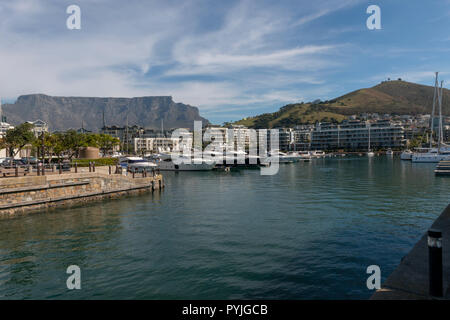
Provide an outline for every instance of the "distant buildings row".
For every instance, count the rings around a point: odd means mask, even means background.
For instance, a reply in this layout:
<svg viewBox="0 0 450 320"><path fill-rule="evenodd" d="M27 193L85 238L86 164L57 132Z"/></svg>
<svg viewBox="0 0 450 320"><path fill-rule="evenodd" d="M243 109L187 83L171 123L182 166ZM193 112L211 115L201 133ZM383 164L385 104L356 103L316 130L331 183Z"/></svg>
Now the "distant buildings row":
<svg viewBox="0 0 450 320"><path fill-rule="evenodd" d="M284 151L303 150L343 150L350 151L365 150L369 148L369 137L371 149L400 149L405 147L410 140L423 136L429 131L431 121L429 115L418 115L414 116L406 115L397 116L372 114L362 114L352 116L340 123L321 122L311 125L299 125L292 128L277 128L279 137L279 149ZM188 129L181 129L184 133L181 138L172 138L172 130L160 131L162 130L148 129L136 125L123 127L115 126L103 126L99 132L119 138L121 142L120 149L126 152L134 152L140 154L181 148L183 144L192 145L193 135ZM227 130L234 129L234 141L243 140L248 144L250 129L240 125L232 125L228 127L212 126L205 128L220 134L224 143L228 142ZM33 130L36 136L48 131L48 126L42 119L31 122L34 126ZM444 122L444 140L450 141L450 117L445 117ZM0 137L14 127L4 121L0 121ZM434 130L437 130L437 118L434 122ZM88 132L80 128L77 132Z"/></svg>

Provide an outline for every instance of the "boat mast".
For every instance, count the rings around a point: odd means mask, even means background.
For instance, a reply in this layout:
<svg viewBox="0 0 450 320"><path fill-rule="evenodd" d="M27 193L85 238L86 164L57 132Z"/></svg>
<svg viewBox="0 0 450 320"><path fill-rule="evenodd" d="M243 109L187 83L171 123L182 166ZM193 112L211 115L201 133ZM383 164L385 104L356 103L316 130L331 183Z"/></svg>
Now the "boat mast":
<svg viewBox="0 0 450 320"><path fill-rule="evenodd" d="M129 143L128 145L129 136L128 131L129 133L128 128L128 114L127 112L126 121L126 144L127 156L129 153Z"/></svg>
<svg viewBox="0 0 450 320"><path fill-rule="evenodd" d="M370 123L368 123L369 127L368 132L368 152L370 152L370 136L371 138L370 134L371 128Z"/></svg>
<svg viewBox="0 0 450 320"><path fill-rule="evenodd" d="M433 138L434 122L435 108L436 100L436 96L438 88L438 72L435 72L435 84L434 91L432 108L431 121L430 140L430 149L432 148ZM438 94L439 96L439 93Z"/></svg>
<svg viewBox="0 0 450 320"><path fill-rule="evenodd" d="M442 112L442 104L443 86L443 81L441 81L441 86L440 91L438 88L438 96L439 114L439 132L438 153L440 152L440 148L442 143L443 143L443 131Z"/></svg>

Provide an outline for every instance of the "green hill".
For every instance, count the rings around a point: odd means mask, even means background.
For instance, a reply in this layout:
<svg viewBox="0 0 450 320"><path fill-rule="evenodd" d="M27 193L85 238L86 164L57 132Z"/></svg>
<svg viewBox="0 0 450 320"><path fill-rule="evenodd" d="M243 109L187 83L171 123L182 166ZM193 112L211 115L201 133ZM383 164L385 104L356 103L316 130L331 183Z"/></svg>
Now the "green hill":
<svg viewBox="0 0 450 320"><path fill-rule="evenodd" d="M306 103L290 104L283 107L277 112L264 114L253 117L245 118L235 123L254 128L262 128L285 127L299 124L314 123L317 121L341 121L350 115L363 113L396 114L427 114L431 113L434 90L434 87L417 84L399 80L394 81L385 81L371 88L366 88L354 91L334 99L317 103ZM443 113L450 116L450 90L444 88L443 103Z"/></svg>

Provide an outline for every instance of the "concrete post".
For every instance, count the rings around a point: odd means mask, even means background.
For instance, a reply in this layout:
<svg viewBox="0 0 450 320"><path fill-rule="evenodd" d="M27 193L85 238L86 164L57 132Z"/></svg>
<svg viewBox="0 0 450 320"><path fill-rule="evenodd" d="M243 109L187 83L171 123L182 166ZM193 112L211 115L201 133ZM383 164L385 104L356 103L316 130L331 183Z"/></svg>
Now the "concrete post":
<svg viewBox="0 0 450 320"><path fill-rule="evenodd" d="M19 176L18 171L19 167L18 169L18 166L15 166L15 176L18 177Z"/></svg>
<svg viewBox="0 0 450 320"><path fill-rule="evenodd" d="M429 294L434 297L443 297L443 276L442 253L442 232L431 228L428 232L428 240L429 262Z"/></svg>
<svg viewBox="0 0 450 320"><path fill-rule="evenodd" d="M78 172L77 167L77 162L75 162L75 173L77 173Z"/></svg>
<svg viewBox="0 0 450 320"><path fill-rule="evenodd" d="M62 164L60 160L58 160L59 170L59 174L62 174Z"/></svg>

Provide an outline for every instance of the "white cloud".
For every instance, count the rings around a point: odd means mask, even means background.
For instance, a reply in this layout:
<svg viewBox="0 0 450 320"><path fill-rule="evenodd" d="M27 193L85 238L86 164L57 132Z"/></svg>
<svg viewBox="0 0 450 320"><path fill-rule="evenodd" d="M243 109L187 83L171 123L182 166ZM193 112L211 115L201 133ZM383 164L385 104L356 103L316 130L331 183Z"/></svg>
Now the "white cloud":
<svg viewBox="0 0 450 320"><path fill-rule="evenodd" d="M286 42L283 36L298 24L302 25L355 2L351 0L333 7L326 2L326 7L311 5L306 1L299 3L297 10L274 3L267 3L256 1L240 1L235 4L226 3L214 4L203 0L185 2L163 1L144 2L132 0L125 5L122 1L77 1L82 11L82 29L69 31L65 27L65 4L58 1L18 0L0 3L0 63L0 96L10 98L29 93L44 93L52 95L115 96L172 95L176 101L200 106L202 111L211 112L226 106L247 106L258 103L293 102L308 94L299 94L293 86L301 84L315 85L324 84L321 74L327 68L340 66L335 54L341 48L337 43L322 44L294 43ZM203 5L216 12L213 18L200 9ZM199 76L207 76L206 81Z"/></svg>

